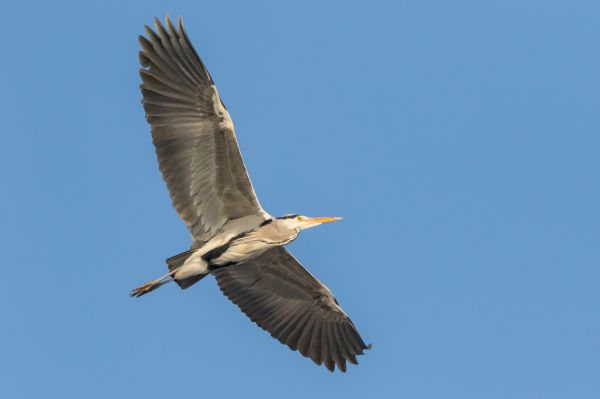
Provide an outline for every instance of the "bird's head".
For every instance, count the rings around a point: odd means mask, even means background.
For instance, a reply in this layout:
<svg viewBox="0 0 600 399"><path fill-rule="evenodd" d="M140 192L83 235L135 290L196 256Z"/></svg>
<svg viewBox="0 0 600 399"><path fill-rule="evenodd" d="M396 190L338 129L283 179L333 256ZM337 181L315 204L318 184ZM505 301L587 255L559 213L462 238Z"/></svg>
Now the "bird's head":
<svg viewBox="0 0 600 399"><path fill-rule="evenodd" d="M342 219L341 217L312 217L295 214L289 214L277 218L279 224L291 229L301 230L317 226L326 223L333 222Z"/></svg>

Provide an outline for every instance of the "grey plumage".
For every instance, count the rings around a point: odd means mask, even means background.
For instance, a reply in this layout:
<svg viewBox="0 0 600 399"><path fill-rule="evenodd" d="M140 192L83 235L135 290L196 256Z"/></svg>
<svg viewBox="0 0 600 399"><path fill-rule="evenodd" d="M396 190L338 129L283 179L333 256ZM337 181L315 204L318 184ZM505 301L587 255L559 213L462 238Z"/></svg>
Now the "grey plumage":
<svg viewBox="0 0 600 399"><path fill-rule="evenodd" d="M175 208L188 227L195 240L195 246L199 246L215 235L227 221L247 216L258 216L262 222L263 212L256 197L239 151L230 116L220 99L211 77L189 41L180 18L177 30L167 17L167 31L159 21L155 20L157 33L146 26L147 39L140 35L142 50L140 54L143 101L147 119L150 124L160 168L170 193Z"/></svg>
<svg viewBox="0 0 600 399"><path fill-rule="evenodd" d="M346 371L346 361L356 364L356 355L361 355L367 347L352 322L339 306L332 293L301 265L285 248L278 246L253 259L241 264L219 269L213 272L222 291L231 300L253 321L282 343L310 358L317 364L325 364L332 372L334 362L341 371ZM347 334L347 342L343 339L341 330Z"/></svg>
<svg viewBox="0 0 600 399"><path fill-rule="evenodd" d="M332 371L336 368L346 372L346 362L357 364L356 357L367 348L352 322L340 307L330 291L305 269L283 246L296 238L301 230L339 219L331 217L312 218L295 214L274 218L262 209L255 194L241 156L230 116L219 96L213 80L191 44L180 19L176 28L167 16L165 27L155 18L156 31L146 26L147 38L140 36L140 52L143 104L151 130L160 168L175 208L192 235L192 249L167 259L169 273L132 290L132 296L141 296L173 280L182 288L187 288L209 274L214 275L223 293L249 317L279 341Z"/></svg>

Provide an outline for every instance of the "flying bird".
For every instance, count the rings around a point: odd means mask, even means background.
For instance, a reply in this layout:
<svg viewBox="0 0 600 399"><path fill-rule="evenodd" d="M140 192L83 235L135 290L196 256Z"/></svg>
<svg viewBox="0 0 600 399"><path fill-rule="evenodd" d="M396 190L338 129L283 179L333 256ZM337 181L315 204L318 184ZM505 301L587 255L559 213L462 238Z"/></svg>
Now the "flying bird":
<svg viewBox="0 0 600 399"><path fill-rule="evenodd" d="M155 30L145 26L146 36L139 36L143 105L150 126L160 170L168 188L174 207L187 226L192 236L191 249L167 259L168 273L131 291L131 296L139 297L173 281L184 290L210 274L214 276L222 292L253 321L279 341L330 370L346 371L346 362L357 364L356 356L368 349L351 320L339 305L330 290L305 269L284 246L296 239L300 231L341 219L337 217L311 217L295 214L273 217L262 209L252 186L239 150L232 121L212 78L190 42L180 17L176 28L168 16L165 26L155 18Z"/></svg>

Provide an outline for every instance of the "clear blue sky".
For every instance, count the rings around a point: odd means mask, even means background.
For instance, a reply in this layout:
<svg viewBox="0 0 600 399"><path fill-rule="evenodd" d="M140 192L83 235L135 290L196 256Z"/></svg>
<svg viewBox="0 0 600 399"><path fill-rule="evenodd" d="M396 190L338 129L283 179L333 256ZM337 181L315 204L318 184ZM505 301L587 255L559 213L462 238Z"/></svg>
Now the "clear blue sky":
<svg viewBox="0 0 600 399"><path fill-rule="evenodd" d="M600 398L600 112L600 3L596 1L487 1L294 2L193 1L183 2L141 1L63 2L14 2L5 4L0 31L0 135L0 247L3 257L0 284L0 398L117 398L218 397L303 398L307 397L382 398ZM234 120L243 155L262 204L271 214L341 215L343 222L304 232L290 250L333 291L373 349L345 374L331 374L283 346L246 319L220 292L211 278L184 292L171 285L138 300L127 297L130 289L165 272L164 259L189 247L188 233L172 208L158 169L140 101L137 36L154 16L184 16L190 36L212 74Z"/></svg>

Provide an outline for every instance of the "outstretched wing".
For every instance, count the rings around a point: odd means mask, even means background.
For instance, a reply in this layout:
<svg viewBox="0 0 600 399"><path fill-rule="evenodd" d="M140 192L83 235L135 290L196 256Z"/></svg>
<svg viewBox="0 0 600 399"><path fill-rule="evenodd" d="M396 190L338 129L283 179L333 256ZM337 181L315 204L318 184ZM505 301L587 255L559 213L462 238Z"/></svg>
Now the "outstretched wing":
<svg viewBox="0 0 600 399"><path fill-rule="evenodd" d="M169 17L166 18L166 28L155 18L155 31L146 26L147 38L140 35L141 50L140 54L143 101L146 117L151 126L152 134L161 172L169 190L174 207L187 225L196 243L203 243L212 237L229 220L251 215L264 219L265 215L256 197L239 150L231 118L219 96L213 80L195 51L179 19L178 28L174 27Z"/></svg>
<svg viewBox="0 0 600 399"><path fill-rule="evenodd" d="M357 365L356 355L363 354L363 350L369 348L363 341L352 322L340 307L330 291L312 275L283 247L275 247L256 258L241 264L218 269L213 272L223 293L233 302L253 321L282 343L310 358L319 365L323 363L332 372L336 366L342 371L346 372L346 361Z"/></svg>

